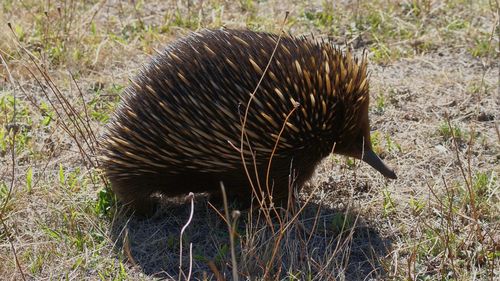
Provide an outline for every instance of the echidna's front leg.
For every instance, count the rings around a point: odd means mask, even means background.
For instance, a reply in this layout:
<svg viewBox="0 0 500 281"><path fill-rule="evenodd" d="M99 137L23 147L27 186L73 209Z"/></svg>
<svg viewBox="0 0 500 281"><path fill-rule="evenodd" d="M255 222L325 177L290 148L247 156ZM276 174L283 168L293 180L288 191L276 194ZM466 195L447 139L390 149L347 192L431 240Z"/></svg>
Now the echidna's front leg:
<svg viewBox="0 0 500 281"><path fill-rule="evenodd" d="M149 216L153 215L156 209L158 202L151 197L152 192L151 192L150 188L137 184L133 184L129 182L123 183L119 181L115 181L111 180L112 188L122 204L131 211L141 216L149 217Z"/></svg>

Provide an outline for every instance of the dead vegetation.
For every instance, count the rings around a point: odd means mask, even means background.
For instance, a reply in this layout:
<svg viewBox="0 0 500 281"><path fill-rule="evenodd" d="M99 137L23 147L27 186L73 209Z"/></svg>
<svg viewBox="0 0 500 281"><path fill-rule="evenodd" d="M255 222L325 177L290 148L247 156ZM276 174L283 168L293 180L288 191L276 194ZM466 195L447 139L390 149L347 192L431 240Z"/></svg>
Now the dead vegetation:
<svg viewBox="0 0 500 281"><path fill-rule="evenodd" d="M368 279L401 280L497 280L500 275L500 127L498 1L318 1L309 5L286 1L131 1L72 1L48 2L7 0L2 2L0 34L1 75L0 94L0 275L7 279L89 279L146 280L161 278L204 280L246 279L287 280L359 280ZM97 137L119 101L119 94L142 63L168 42L196 28L225 26L278 32L286 10L291 12L284 30L296 35L313 33L369 51L371 78L371 118L375 148L397 171L399 180L387 181L365 165L336 156L327 158L301 196L302 200L287 209L269 208L256 212L231 213L237 206L230 206L220 215L199 196L194 198L194 210L189 203L167 202L151 219L143 220L126 214L115 202L97 168L94 151L98 144Z"/></svg>

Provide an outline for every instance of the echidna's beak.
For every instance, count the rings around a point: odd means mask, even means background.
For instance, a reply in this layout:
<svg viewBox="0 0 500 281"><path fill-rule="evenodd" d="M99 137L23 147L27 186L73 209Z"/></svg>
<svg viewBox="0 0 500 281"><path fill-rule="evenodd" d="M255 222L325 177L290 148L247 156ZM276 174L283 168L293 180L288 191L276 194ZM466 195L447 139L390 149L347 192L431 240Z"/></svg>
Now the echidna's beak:
<svg viewBox="0 0 500 281"><path fill-rule="evenodd" d="M365 150L363 155L362 160L371 166L378 171L383 175L388 178L394 179L398 179L394 171L385 164L373 151L369 149L368 149L366 150Z"/></svg>

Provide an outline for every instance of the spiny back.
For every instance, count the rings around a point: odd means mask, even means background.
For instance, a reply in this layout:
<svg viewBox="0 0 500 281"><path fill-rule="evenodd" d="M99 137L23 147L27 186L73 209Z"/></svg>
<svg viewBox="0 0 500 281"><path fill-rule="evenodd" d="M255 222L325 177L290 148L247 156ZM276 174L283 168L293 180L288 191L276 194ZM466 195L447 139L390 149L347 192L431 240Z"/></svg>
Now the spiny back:
<svg viewBox="0 0 500 281"><path fill-rule="evenodd" d="M320 41L283 36L272 59L271 55L278 41L278 36L272 34L222 29L218 30L204 30L190 35L171 44L142 71L125 92L122 103L109 126L104 138L103 165L109 177L123 179L148 174L229 173L241 173L241 157L235 146L239 148L242 119L245 108L261 76L265 75L250 107L245 129L256 156L257 165L267 164L280 130L285 126L274 157L285 163L291 159L302 159L312 166L331 152L333 145L340 146L358 134L360 117L368 103L368 86L365 58L358 62L349 51L344 53L327 41ZM286 116L299 104L285 124ZM269 69L263 73L271 58ZM290 167L283 167L284 172Z"/></svg>

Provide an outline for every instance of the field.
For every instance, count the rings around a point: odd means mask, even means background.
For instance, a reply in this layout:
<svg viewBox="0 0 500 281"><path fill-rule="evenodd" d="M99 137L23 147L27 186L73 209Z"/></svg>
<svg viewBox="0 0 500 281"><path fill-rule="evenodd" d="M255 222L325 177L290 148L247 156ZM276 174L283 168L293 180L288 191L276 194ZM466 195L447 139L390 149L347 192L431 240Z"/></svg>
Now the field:
<svg viewBox="0 0 500 281"><path fill-rule="evenodd" d="M152 280L156 279L199 280L248 280L500 280L500 166L499 1L495 0L318 1L270 0L209 1L1 0L0 16L0 280ZM99 137L120 100L120 95L133 77L149 59L170 42L200 28L217 28L221 26L279 33L281 29L296 36L304 35L329 38L341 46L350 45L358 54L365 48L369 58L372 140L375 150L398 175L398 180L387 180L363 162L336 155L327 157L300 195L300 199L288 213L280 209L257 212L242 211L228 215L236 208L233 204L218 214L200 194L191 201L167 200L151 218L146 219L130 214L117 202L96 162Z"/></svg>

